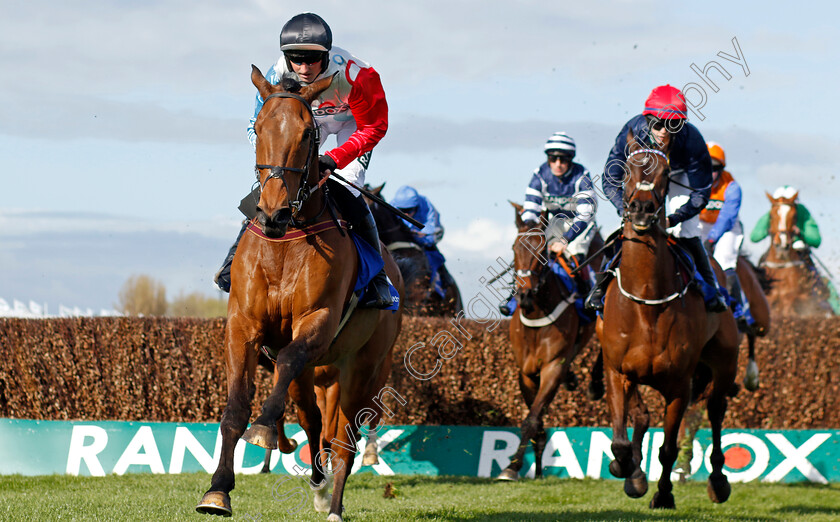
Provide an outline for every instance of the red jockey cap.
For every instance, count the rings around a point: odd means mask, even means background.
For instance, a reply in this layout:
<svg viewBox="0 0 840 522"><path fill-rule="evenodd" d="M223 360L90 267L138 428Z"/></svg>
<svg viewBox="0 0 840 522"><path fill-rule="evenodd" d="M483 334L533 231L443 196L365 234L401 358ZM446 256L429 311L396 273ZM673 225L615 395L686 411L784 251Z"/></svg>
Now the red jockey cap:
<svg viewBox="0 0 840 522"><path fill-rule="evenodd" d="M674 119L687 119L687 107L685 99L680 90L668 84L654 88L645 102L644 115L652 115L658 118L667 120Z"/></svg>

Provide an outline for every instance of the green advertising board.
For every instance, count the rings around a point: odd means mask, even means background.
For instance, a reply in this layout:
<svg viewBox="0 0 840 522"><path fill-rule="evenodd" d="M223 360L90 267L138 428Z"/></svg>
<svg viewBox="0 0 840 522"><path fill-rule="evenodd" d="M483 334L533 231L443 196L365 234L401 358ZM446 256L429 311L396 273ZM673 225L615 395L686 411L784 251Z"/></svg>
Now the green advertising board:
<svg viewBox="0 0 840 522"><path fill-rule="evenodd" d="M221 437L217 423L83 422L0 419L0 473L31 475L65 474L102 476L108 474L214 472L221 449ZM378 432L379 464L361 468L361 458L355 459L354 472L370 472L382 475L405 474L494 477L508 464L519 442L518 429L466 426L381 426ZM732 482L840 482L840 430L724 430L722 441L726 459L725 471ZM545 474L573 478L613 478L609 472L611 430L603 428L551 428L542 462ZM286 435L300 442L296 452L288 455L272 452L270 464L274 473L299 474L311 466L305 434L298 425L286 425ZM644 439L642 467L650 480L657 480L661 473L658 452L663 440L662 429L651 429ZM710 431L700 430L695 441L689 480L705 480L709 475ZM235 451L236 473L259 473L266 451L240 440ZM529 451L521 474L533 476L533 453ZM361 439L358 450L363 451L365 441Z"/></svg>

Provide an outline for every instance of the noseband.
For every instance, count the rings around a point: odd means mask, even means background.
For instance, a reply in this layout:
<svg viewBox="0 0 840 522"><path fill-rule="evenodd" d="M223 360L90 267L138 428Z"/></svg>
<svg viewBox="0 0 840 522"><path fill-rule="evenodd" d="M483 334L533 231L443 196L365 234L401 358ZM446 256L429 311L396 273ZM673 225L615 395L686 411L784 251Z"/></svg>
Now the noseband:
<svg viewBox="0 0 840 522"><path fill-rule="evenodd" d="M656 154L664 158L666 162L666 168L663 173L666 177L666 186L662 197L654 190L655 185L654 182L642 181L636 183L632 190L628 193L624 199L624 216L627 216L629 205L632 201L633 197L637 191L646 192L651 192L657 205L655 212L650 217L647 227L657 222L659 215L665 206L665 199L667 195L671 179L669 175L668 158L663 152L657 149L639 149L629 154L627 158L628 162L635 155L647 153Z"/></svg>
<svg viewBox="0 0 840 522"><path fill-rule="evenodd" d="M304 105L311 116L315 131L311 136L305 166L301 168L261 164L255 164L255 171L256 177L262 191L270 179L279 179L286 187L287 185L284 174L287 172L301 174L302 181L294 200L289 200L289 206L293 209L293 214L298 213L305 202L320 186L316 185L310 188L308 182L308 175L312 160L315 156L317 145L320 141L320 134L311 106L304 98L294 93L281 92L271 94L265 98L265 102L272 98L290 98L298 100ZM270 172L264 183L260 181L260 169L269 169Z"/></svg>

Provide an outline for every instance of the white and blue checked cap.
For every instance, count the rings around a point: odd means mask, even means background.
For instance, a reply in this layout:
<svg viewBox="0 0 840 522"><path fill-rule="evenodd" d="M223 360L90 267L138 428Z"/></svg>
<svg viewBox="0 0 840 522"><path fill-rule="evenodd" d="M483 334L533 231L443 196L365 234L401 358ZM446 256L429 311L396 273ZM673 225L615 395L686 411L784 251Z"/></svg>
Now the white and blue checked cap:
<svg viewBox="0 0 840 522"><path fill-rule="evenodd" d="M556 132L547 141L544 148L545 152L555 151L569 155L574 158L576 151L576 145L574 139L563 132Z"/></svg>

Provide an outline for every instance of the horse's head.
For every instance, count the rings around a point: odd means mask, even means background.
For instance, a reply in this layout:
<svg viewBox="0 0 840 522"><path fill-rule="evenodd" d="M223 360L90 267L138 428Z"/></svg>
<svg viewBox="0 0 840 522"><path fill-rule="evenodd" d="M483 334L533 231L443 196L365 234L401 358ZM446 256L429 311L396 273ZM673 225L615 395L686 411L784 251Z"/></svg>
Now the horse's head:
<svg viewBox="0 0 840 522"><path fill-rule="evenodd" d="M261 194L257 209L257 219L267 236L277 238L285 235L289 222L297 215L317 184L318 174L318 132L310 104L332 83L332 77L328 77L305 86L290 78L284 78L279 85L271 85L256 66L252 66L251 79L264 101L254 126L257 137L256 146L256 163L257 175L261 188Z"/></svg>
<svg viewBox="0 0 840 522"><path fill-rule="evenodd" d="M533 309L534 301L537 293L546 281L546 277L550 272L546 266L548 262L545 232L546 214L536 224L529 222L524 222L521 217L523 206L510 201L516 212L515 222L518 229L516 239L513 246L516 292L519 297L519 304L526 311Z"/></svg>
<svg viewBox="0 0 840 522"><path fill-rule="evenodd" d="M790 250L795 236L794 231L797 220L797 209L796 200L798 196L798 191L789 197L780 197L776 198L765 192L767 197L771 203L769 231L772 239L772 244L777 250L786 251Z"/></svg>
<svg viewBox="0 0 840 522"><path fill-rule="evenodd" d="M624 220L637 234L645 234L657 225L664 230L666 196L668 191L670 170L666 152L659 147L653 148L645 146L637 142L632 132L628 132L627 138L628 148L627 159L624 166L625 172L623 197L624 205Z"/></svg>

